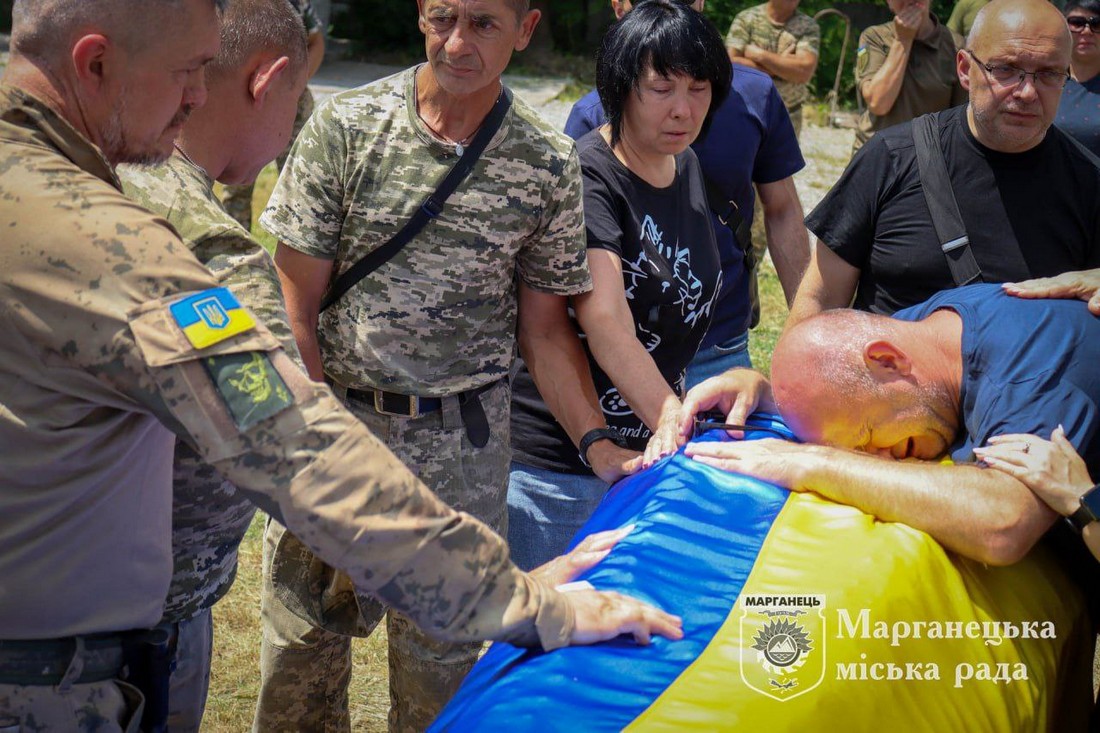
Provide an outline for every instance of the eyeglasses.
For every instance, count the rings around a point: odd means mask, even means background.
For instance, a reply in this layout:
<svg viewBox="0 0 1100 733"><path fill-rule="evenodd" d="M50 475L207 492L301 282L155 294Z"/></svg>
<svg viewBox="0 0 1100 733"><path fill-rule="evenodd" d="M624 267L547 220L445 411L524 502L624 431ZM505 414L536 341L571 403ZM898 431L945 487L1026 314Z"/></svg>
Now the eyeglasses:
<svg viewBox="0 0 1100 733"><path fill-rule="evenodd" d="M1004 64L987 64L982 61L971 51L967 48L967 52L975 62L987 72L991 78L1004 87L1009 87L1019 85L1029 76L1033 77L1035 86L1050 89L1061 89L1069 78L1069 73L1055 70L1044 70L1029 72L1012 65Z"/></svg>
<svg viewBox="0 0 1100 733"><path fill-rule="evenodd" d="M1100 17L1096 16L1085 17L1077 16L1072 16L1067 18L1067 22L1072 32L1081 33L1086 27L1094 34L1100 33Z"/></svg>

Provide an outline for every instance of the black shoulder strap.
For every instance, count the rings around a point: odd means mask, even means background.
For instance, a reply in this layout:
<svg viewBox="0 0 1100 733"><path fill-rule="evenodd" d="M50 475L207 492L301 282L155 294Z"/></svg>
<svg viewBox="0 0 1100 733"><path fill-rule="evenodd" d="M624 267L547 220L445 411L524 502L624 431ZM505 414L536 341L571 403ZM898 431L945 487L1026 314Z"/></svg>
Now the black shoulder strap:
<svg viewBox="0 0 1100 733"><path fill-rule="evenodd" d="M387 242L366 255L336 279L322 302L320 310L322 313L365 277L388 261L421 231L427 223L441 213L447 200L473 169L482 153L498 130L512 104L512 93L505 87L469 146L432 193L424 201L402 228Z"/></svg>
<svg viewBox="0 0 1100 733"><path fill-rule="evenodd" d="M947 259L956 287L982 280L982 273L974 257L948 173L942 149L938 123L939 113L932 113L915 118L912 122L912 132L923 193L943 252Z"/></svg>
<svg viewBox="0 0 1100 733"><path fill-rule="evenodd" d="M751 222L743 218L736 203L724 195L718 186L710 177L703 172L703 176L709 208L732 233L747 262L746 269L753 269L749 258L753 256L753 249L751 239Z"/></svg>

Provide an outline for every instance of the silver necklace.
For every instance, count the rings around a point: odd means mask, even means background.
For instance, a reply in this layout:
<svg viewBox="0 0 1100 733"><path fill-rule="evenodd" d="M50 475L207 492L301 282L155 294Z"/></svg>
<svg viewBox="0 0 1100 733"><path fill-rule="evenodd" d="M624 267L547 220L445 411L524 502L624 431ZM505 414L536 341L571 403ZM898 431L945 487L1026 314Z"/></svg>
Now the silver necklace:
<svg viewBox="0 0 1100 733"><path fill-rule="evenodd" d="M447 143L453 145L455 154L459 157L463 155L469 142L480 130L484 123L484 117L480 124L471 133L461 140L454 140L448 137L437 130L421 115L420 110L415 77L414 78L413 90L414 98L414 106L417 117L433 135ZM503 85L500 83L500 89L498 93L497 101L503 93Z"/></svg>

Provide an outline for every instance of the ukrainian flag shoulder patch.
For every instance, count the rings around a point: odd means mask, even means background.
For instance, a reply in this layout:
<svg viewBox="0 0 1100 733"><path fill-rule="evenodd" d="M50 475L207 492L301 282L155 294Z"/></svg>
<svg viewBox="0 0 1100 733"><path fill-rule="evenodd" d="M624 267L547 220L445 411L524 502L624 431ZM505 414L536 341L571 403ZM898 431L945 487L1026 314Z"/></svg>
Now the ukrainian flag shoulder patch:
<svg viewBox="0 0 1100 733"><path fill-rule="evenodd" d="M254 329L256 324L250 313L242 307L236 298L227 288L222 287L204 291L188 297L170 306L170 311L173 318L195 349L204 349L237 335Z"/></svg>

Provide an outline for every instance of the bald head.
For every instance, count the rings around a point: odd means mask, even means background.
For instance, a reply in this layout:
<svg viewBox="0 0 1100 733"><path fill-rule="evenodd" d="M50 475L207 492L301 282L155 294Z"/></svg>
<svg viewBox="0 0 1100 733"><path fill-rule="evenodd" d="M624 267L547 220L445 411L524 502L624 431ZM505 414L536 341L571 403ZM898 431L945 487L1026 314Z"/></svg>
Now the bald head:
<svg viewBox="0 0 1100 733"><path fill-rule="evenodd" d="M14 55L36 60L49 66L64 60L74 41L80 36L90 32L101 33L124 45L131 52L138 51L156 42L167 27L172 28L172 14L181 12L186 0L32 0L13 0L11 46ZM224 9L229 0L208 0L219 11Z"/></svg>
<svg viewBox="0 0 1100 733"><path fill-rule="evenodd" d="M959 388L951 376L961 372L961 320L951 311L939 310L920 321L905 321L847 309L827 312L801 322L784 334L772 355L772 391L780 413L801 440L874 453L895 458L934 458L942 454L953 440L958 427L957 401Z"/></svg>
<svg viewBox="0 0 1100 733"><path fill-rule="evenodd" d="M1028 42L1049 41L1065 52L1068 59L1072 42L1070 32L1063 16L1054 5L1046 0L993 0L979 11L971 28L968 38L967 46L980 56L990 50L991 43L1003 39L1018 39Z"/></svg>
<svg viewBox="0 0 1100 733"><path fill-rule="evenodd" d="M1057 113L1071 58L1071 37L1065 20L1057 9L1045 0L994 0L981 9L971 30L967 48L957 54L957 69L961 84L969 93L968 123L972 133L986 147L1005 153L1020 153L1033 148L1042 142Z"/></svg>
<svg viewBox="0 0 1100 733"><path fill-rule="evenodd" d="M774 397L781 413L789 423L805 425L816 424L819 416L874 392L876 385L865 366L863 358L864 347L868 342L891 337L898 323L885 317L848 309L838 309L820 314L799 323L784 333L773 352L771 374Z"/></svg>

